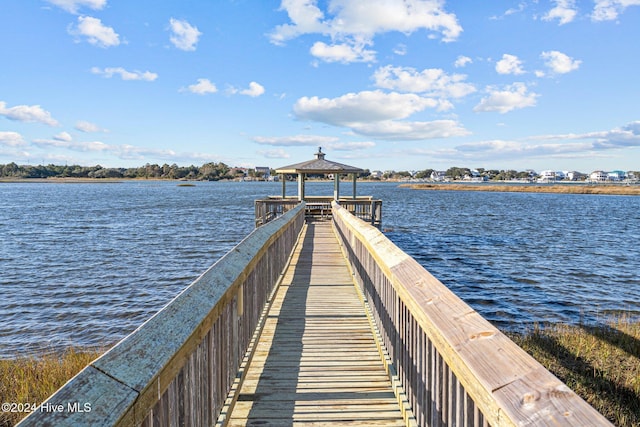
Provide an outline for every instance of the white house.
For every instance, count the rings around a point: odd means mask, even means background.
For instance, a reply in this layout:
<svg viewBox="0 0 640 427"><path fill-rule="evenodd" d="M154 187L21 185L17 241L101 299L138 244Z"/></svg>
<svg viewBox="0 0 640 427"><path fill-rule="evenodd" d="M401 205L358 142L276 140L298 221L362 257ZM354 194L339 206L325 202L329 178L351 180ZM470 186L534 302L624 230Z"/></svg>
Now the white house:
<svg viewBox="0 0 640 427"><path fill-rule="evenodd" d="M430 176L430 178L434 181L438 181L438 182L447 180L446 179L446 171L433 171Z"/></svg>
<svg viewBox="0 0 640 427"><path fill-rule="evenodd" d="M466 181L477 182L481 182L485 181L485 177L484 177L476 170L470 170L470 174L465 175L462 179Z"/></svg>
<svg viewBox="0 0 640 427"><path fill-rule="evenodd" d="M584 175L576 171L567 171L565 174L567 179L571 181L576 181Z"/></svg>
<svg viewBox="0 0 640 427"><path fill-rule="evenodd" d="M618 170L614 171L612 171L608 173L608 180L611 181L622 181L626 179L626 172Z"/></svg>
<svg viewBox="0 0 640 427"><path fill-rule="evenodd" d="M556 181L556 172L551 170L543 170L545 171L541 171L538 178L538 182L545 182Z"/></svg>
<svg viewBox="0 0 640 427"><path fill-rule="evenodd" d="M593 171L589 176L589 181L594 182L603 182L607 181L608 177L608 175L606 172L597 170L599 171Z"/></svg>

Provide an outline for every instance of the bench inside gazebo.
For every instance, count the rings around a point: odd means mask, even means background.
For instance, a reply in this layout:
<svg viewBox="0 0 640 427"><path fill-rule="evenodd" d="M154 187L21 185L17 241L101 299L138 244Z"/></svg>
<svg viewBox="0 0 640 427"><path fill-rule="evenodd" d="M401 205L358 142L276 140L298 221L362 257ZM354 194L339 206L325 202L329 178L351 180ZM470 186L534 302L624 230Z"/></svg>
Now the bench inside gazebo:
<svg viewBox="0 0 640 427"><path fill-rule="evenodd" d="M304 201L307 219L327 219L331 217L331 202L335 201L354 215L378 227L381 223L381 209L382 201L375 199L371 196L357 196L357 182L358 174L362 173L363 169L325 159L325 155L320 146L314 159L286 166L276 169L282 183L282 196L272 196L255 201L256 217L256 226L263 225ZM330 177L333 181L333 196L307 196L305 190L305 183L309 175ZM350 176L352 181L352 193L350 197L342 197L340 191L341 176ZM298 195L292 196L286 196L286 184L292 175L297 176Z"/></svg>

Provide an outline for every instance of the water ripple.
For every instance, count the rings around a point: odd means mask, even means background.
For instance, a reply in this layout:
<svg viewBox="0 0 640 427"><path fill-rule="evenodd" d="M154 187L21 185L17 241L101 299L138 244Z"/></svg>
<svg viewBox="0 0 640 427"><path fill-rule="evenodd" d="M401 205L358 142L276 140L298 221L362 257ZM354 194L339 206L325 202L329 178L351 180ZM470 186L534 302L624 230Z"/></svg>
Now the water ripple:
<svg viewBox="0 0 640 427"><path fill-rule="evenodd" d="M75 345L88 346L112 344L123 338L154 314L253 229L253 199L280 192L280 184L258 183L199 183L194 187L178 187L172 182L130 182L106 185L70 184L0 184L0 320L0 358ZM502 328L520 328L534 321L566 322L595 321L611 313L625 312L640 315L640 198L573 195L417 191L397 188L394 184L360 184L360 194L371 194L383 199L383 226L394 230L386 235L486 318ZM333 190L324 183L309 183L308 194L326 194Z"/></svg>

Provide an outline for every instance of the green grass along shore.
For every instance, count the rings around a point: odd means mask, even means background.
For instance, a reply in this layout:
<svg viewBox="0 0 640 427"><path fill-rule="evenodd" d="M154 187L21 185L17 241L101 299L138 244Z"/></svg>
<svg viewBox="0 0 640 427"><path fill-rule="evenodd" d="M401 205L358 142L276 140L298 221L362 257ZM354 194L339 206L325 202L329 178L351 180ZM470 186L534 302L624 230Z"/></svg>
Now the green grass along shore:
<svg viewBox="0 0 640 427"><path fill-rule="evenodd" d="M526 333L509 333L510 337L617 426L640 426L640 322L630 320L628 316L623 315L612 319L602 326L573 326L558 324L534 327ZM105 350L70 348L62 354L45 353L38 357L28 357L11 360L0 360L0 401L21 404L39 404ZM0 412L0 427L12 426L28 414L17 412Z"/></svg>

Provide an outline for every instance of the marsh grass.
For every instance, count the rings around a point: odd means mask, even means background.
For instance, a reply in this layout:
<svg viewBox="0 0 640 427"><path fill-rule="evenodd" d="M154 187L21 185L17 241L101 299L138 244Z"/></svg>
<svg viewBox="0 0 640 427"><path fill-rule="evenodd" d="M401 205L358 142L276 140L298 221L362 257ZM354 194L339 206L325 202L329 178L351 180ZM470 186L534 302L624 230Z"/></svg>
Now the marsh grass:
<svg viewBox="0 0 640 427"><path fill-rule="evenodd" d="M438 183L436 184L401 184L398 186L419 190L470 191L503 192L555 193L570 194L622 195L640 195L640 185L609 184L584 184L580 183L566 184L534 184L520 185L480 183L472 184L444 183Z"/></svg>
<svg viewBox="0 0 640 427"><path fill-rule="evenodd" d="M46 353L36 356L7 360L0 360L0 402L4 402L21 404L38 405L44 401L59 388L86 366L105 351L101 349L86 349L70 348L60 354L54 353ZM29 413L22 412L0 412L0 427L12 426Z"/></svg>
<svg viewBox="0 0 640 427"><path fill-rule="evenodd" d="M511 338L578 394L617 426L640 426L640 322L631 320L628 316L622 315L608 320L598 325L584 325L572 326L563 324L537 325L524 334L510 334Z"/></svg>

